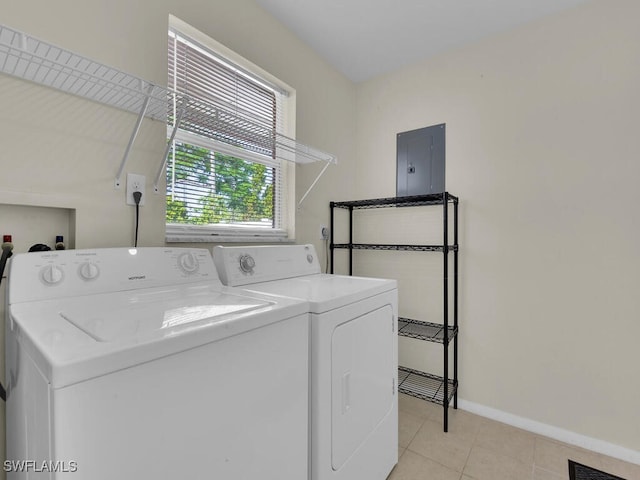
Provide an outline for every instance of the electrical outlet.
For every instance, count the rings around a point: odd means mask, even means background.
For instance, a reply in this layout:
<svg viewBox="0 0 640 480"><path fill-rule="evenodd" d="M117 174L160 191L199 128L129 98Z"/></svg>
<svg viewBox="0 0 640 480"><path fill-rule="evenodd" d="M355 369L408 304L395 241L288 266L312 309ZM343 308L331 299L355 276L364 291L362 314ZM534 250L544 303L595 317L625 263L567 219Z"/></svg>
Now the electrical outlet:
<svg viewBox="0 0 640 480"><path fill-rule="evenodd" d="M329 238L329 228L325 225L321 225L320 228L320 239L323 240L328 240Z"/></svg>
<svg viewBox="0 0 640 480"><path fill-rule="evenodd" d="M126 200L127 205L135 205L135 201L133 195L134 192L138 191L142 193L142 195L139 206L143 206L145 203L145 199L146 195L145 190L146 177L143 175L128 173L127 176Z"/></svg>

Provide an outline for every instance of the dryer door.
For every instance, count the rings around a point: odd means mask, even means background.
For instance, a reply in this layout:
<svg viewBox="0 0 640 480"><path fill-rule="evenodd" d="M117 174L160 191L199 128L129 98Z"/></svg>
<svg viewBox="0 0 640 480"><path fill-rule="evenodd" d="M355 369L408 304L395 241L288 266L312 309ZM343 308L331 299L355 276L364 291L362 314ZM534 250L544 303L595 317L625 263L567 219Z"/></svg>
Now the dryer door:
<svg viewBox="0 0 640 480"><path fill-rule="evenodd" d="M394 351L393 346L397 338L393 326L393 311L391 305L386 305L336 327L333 333L331 345L332 351L332 468L338 471L342 466L375 429L385 416L391 413L394 399Z"/></svg>

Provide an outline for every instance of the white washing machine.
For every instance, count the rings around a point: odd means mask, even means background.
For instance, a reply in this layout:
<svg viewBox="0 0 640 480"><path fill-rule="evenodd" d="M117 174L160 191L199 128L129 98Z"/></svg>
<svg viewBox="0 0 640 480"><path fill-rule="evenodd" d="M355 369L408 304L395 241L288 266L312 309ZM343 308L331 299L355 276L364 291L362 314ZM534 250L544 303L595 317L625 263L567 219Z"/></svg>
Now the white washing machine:
<svg viewBox="0 0 640 480"><path fill-rule="evenodd" d="M312 245L288 246L214 247L214 259L222 282L227 285L239 286L250 291L308 300L311 324L311 480L385 480L397 462L398 434L397 388L397 286L395 280L389 280L322 274L315 250Z"/></svg>
<svg viewBox="0 0 640 480"><path fill-rule="evenodd" d="M307 302L236 291L221 285L208 249L139 248L125 249L69 250L14 255L10 269L6 326L7 432L7 459L8 479L158 479L299 480L308 477L309 331Z"/></svg>

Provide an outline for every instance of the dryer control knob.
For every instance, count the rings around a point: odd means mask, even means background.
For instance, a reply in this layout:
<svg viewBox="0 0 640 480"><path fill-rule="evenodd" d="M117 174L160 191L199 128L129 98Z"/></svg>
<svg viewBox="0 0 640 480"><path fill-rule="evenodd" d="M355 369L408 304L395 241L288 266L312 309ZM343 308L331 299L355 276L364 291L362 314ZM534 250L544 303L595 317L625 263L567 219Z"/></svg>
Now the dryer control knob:
<svg viewBox="0 0 640 480"><path fill-rule="evenodd" d="M48 285L54 285L62 281L63 277L63 272L61 268L55 265L48 265L42 269L41 273L41 277L44 283Z"/></svg>
<svg viewBox="0 0 640 480"><path fill-rule="evenodd" d="M181 255L178 259L178 264L180 269L187 273L193 273L197 272L199 268L199 264L198 260L192 252L188 252Z"/></svg>
<svg viewBox="0 0 640 480"><path fill-rule="evenodd" d="M94 263L90 262L86 262L81 265L79 271L80 276L85 280L92 280L98 277L99 273L99 267Z"/></svg>
<svg viewBox="0 0 640 480"><path fill-rule="evenodd" d="M245 254L240 257L239 262L241 271L247 273L253 273L253 270L255 266L255 261L251 255Z"/></svg>

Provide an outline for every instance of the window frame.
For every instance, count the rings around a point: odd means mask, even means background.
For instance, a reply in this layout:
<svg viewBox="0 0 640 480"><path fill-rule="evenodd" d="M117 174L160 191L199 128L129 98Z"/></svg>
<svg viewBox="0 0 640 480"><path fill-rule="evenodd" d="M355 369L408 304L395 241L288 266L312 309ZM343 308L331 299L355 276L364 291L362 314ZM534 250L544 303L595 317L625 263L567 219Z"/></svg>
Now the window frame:
<svg viewBox="0 0 640 480"><path fill-rule="evenodd" d="M225 242L293 242L295 237L295 163L280 159L267 157L217 140L196 135L178 128L174 141L190 144L247 161L260 163L275 168L277 177L274 182L282 189L279 196L281 205L274 209L275 228L219 224L199 225L168 223L165 216L165 239L167 243L180 242L210 242L214 243ZM191 39L212 52L216 56L236 67L242 72L271 87L280 93L276 106L282 119L277 132L295 139L295 105L296 97L295 90L288 85L218 42L174 16L170 15L168 31L174 30ZM167 124L167 139L171 136L173 125ZM172 168L170 159L166 168Z"/></svg>

